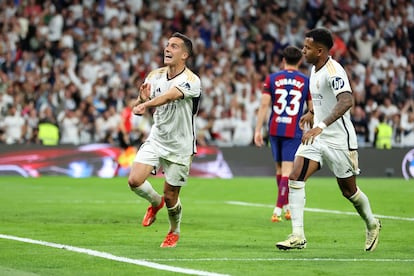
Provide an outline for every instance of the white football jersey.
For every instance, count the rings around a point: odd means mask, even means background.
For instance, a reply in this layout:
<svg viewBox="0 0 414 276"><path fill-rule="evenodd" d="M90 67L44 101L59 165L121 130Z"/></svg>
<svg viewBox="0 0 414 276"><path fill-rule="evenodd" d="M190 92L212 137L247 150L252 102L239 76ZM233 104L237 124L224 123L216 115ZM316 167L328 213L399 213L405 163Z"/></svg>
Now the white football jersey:
<svg viewBox="0 0 414 276"><path fill-rule="evenodd" d="M154 123L151 129L148 139L155 144L159 156L172 162L187 165L189 161L189 157L197 152L196 145L195 118L199 105L201 93L201 83L199 77L187 68L183 72L171 79L167 79L167 67L163 67L150 72L144 83L151 83L151 98L157 97L170 89L174 86L182 92L183 98L157 107L153 115Z"/></svg>
<svg viewBox="0 0 414 276"><path fill-rule="evenodd" d="M343 67L336 61L330 57L326 64L315 73L315 66L312 67L310 78L310 88L314 110L314 126L325 119L332 111L337 102L336 96L343 92L352 92L348 77ZM349 109L345 114L333 123L324 129L318 137L322 143L324 143L333 148L354 150L358 148L355 129L351 120L350 111Z"/></svg>

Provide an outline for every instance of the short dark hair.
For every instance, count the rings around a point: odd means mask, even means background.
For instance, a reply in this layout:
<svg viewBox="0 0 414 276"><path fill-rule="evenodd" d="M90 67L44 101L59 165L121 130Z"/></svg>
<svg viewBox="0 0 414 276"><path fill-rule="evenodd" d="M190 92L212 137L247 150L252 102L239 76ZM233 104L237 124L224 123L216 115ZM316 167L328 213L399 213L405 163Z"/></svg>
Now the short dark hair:
<svg viewBox="0 0 414 276"><path fill-rule="evenodd" d="M285 48L284 49L282 54L285 59L286 63L290 65L297 65L301 59L302 58L302 54L301 50L297 47L293 46L288 46Z"/></svg>
<svg viewBox="0 0 414 276"><path fill-rule="evenodd" d="M314 42L321 44L327 48L329 50L332 48L333 44L333 40L331 32L328 29L324 28L317 28L309 31L305 34L305 38L306 37L312 38Z"/></svg>
<svg viewBox="0 0 414 276"><path fill-rule="evenodd" d="M170 37L176 37L181 39L182 40L183 40L185 47L189 55L189 57L192 57L193 55L193 47L191 39L187 36L181 33L177 32L176 32Z"/></svg>

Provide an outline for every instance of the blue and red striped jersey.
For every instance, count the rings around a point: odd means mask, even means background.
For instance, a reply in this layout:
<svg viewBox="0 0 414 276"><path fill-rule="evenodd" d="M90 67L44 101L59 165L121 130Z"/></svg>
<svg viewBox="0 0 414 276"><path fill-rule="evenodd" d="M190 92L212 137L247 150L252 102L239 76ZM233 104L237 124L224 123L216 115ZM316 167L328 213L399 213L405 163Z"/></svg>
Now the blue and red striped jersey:
<svg viewBox="0 0 414 276"><path fill-rule="evenodd" d="M293 70L283 70L269 75L268 75L264 83L263 93L271 95L272 103L272 111L269 120L269 135L275 136L292 137L302 138L302 131L299 126L299 120L303 113L304 103L312 98L309 92L309 79L306 75L299 71Z"/></svg>

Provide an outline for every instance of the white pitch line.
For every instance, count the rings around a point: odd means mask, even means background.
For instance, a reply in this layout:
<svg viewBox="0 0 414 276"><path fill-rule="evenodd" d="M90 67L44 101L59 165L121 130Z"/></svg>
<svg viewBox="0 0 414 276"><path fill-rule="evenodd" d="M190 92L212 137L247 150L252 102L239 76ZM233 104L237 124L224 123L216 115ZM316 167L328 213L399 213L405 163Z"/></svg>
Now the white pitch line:
<svg viewBox="0 0 414 276"><path fill-rule="evenodd" d="M159 258L149 259L142 259L140 260L117 256L108 253L89 249L54 243L7 235L0 234L0 238L28 243L41 245L75 252L111 260L127 263L138 265L160 270L164 270L172 272L177 272L185 274L205 276L229 276L226 274L221 274L204 271L183 268L166 265L155 263L156 261L169 262L185 262L228 261L248 261L252 262L259 261L289 261L334 262L399 262L403 263L414 262L414 259L370 259L352 258L348 259L342 258L334 259L336 258L195 258L191 259L187 258L169 258L163 259Z"/></svg>
<svg viewBox="0 0 414 276"><path fill-rule="evenodd" d="M359 215L355 212L349 212L333 210L329 210L314 208L306 208L303 210L311 212L324 213L338 214L345 215ZM227 204L243 206L258 207L274 208L274 205L264 204L252 203L236 201L226 201ZM402 217L392 216L388 216L375 214L376 217L381 218L397 220L408 221L414 221L414 218Z"/></svg>
<svg viewBox="0 0 414 276"><path fill-rule="evenodd" d="M244 262L245 261L253 262L260 261L309 261L314 262L312 261L329 262L414 262L414 259L378 259L348 258L350 259L342 258L337 259L333 258L206 258L184 259L176 259L172 258L166 259L160 259L154 258L156 259L147 259L145 260L158 261L169 261L173 262L182 261L188 262L189 261L214 261L212 262L219 261L240 261Z"/></svg>
<svg viewBox="0 0 414 276"><path fill-rule="evenodd" d="M125 257L116 256L109 253L94 250L66 245L31 239L1 234L0 233L0 238L5 239L18 241L28 243L51 247L89 255L106 259L143 266L159 270L163 270L172 272L176 272L185 274L205 276L229 276L226 274L221 274L198 270L183 268L160 264L144 260L133 259Z"/></svg>

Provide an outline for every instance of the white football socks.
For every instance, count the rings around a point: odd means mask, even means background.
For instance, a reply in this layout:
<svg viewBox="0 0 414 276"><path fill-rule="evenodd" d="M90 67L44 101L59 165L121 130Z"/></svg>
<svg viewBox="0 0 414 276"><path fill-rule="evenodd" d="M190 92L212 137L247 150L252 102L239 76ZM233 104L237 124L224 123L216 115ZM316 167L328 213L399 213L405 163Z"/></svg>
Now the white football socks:
<svg viewBox="0 0 414 276"><path fill-rule="evenodd" d="M305 191L305 182L301 181L289 180L289 205L291 216L292 230L292 234L305 238L304 229L304 209L306 200Z"/></svg>
<svg viewBox="0 0 414 276"><path fill-rule="evenodd" d="M275 207L273 211L273 214L279 217L281 216L282 212L282 208L278 207Z"/></svg>
<svg viewBox="0 0 414 276"><path fill-rule="evenodd" d="M180 226L182 215L182 208L181 203L179 198L177 202L174 207L168 208L167 207L170 226L170 231L175 232L173 233L179 234L180 232Z"/></svg>
<svg viewBox="0 0 414 276"><path fill-rule="evenodd" d="M150 183L146 180L141 186L132 188L130 189L134 192L139 196L143 198L144 198L150 202L152 206L156 207L157 206L161 203L161 195L158 194L154 189Z"/></svg>
<svg viewBox="0 0 414 276"><path fill-rule="evenodd" d="M348 199L353 203L353 204L358 213L364 221L365 222L368 229L370 229L376 225L376 221L373 214L371 209L369 200L367 196L357 187L357 192Z"/></svg>

